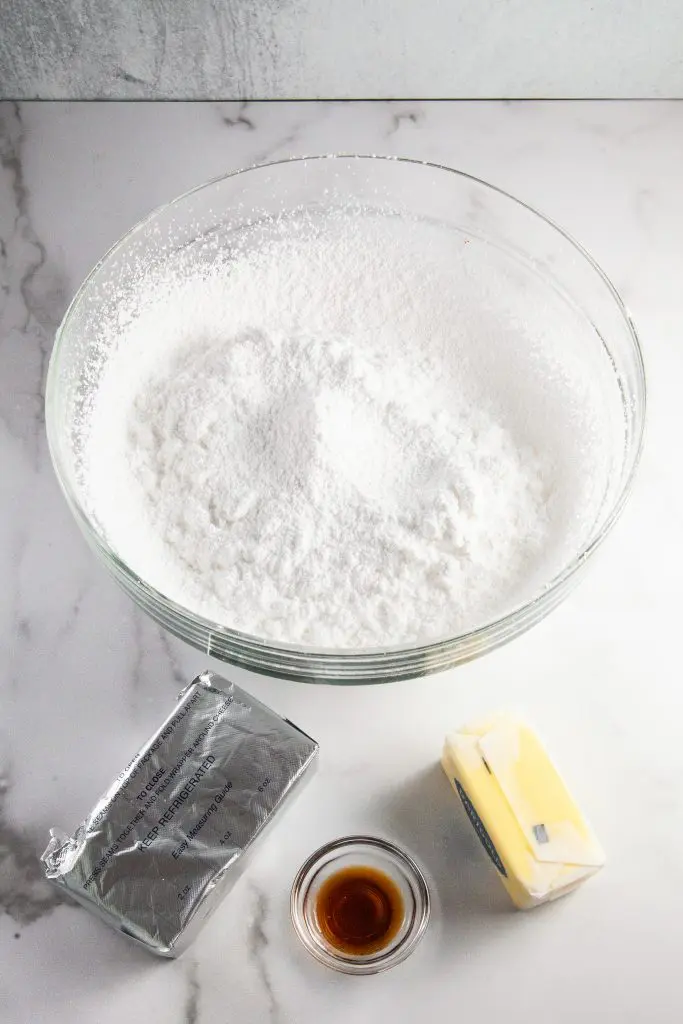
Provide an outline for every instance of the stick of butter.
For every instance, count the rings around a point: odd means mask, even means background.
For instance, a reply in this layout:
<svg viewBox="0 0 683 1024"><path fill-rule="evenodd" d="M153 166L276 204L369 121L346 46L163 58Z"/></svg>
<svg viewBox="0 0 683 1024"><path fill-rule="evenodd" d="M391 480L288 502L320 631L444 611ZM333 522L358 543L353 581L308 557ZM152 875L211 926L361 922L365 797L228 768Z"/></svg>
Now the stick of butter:
<svg viewBox="0 0 683 1024"><path fill-rule="evenodd" d="M462 729L446 738L442 758L442 765L483 845L497 869L515 905L521 909L528 909L570 892L604 864L604 853L548 755L532 730L507 716L498 716L485 722Z"/></svg>

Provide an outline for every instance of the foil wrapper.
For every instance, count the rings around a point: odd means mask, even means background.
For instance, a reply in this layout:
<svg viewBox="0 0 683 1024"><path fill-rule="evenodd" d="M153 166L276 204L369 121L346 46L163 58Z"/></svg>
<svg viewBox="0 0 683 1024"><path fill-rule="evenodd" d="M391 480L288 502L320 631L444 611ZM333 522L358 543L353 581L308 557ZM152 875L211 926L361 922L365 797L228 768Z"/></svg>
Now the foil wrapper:
<svg viewBox="0 0 683 1024"><path fill-rule="evenodd" d="M47 878L115 928L157 954L173 958L183 950L234 883L244 865L244 854L279 811L317 756L318 744L303 732L231 682L207 671L183 690L173 711L107 790L72 837L53 829L43 860Z"/></svg>

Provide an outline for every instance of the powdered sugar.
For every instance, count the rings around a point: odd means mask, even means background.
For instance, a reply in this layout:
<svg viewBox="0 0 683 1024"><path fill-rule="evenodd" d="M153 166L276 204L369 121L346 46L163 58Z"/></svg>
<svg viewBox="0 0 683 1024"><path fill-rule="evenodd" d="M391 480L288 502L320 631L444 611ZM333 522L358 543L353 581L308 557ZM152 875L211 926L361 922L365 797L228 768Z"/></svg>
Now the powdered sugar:
<svg viewBox="0 0 683 1024"><path fill-rule="evenodd" d="M530 594L561 563L598 511L603 416L591 372L558 332L559 343L532 328L497 296L504 275L494 254L464 248L462 239L446 229L388 218L339 216L303 219L250 246L248 236L212 262L172 262L120 315L116 342L84 429L83 471L91 508L118 554L158 590L212 620L272 640L352 649L425 641L454 634L498 615ZM566 323L575 315L557 299Z"/></svg>

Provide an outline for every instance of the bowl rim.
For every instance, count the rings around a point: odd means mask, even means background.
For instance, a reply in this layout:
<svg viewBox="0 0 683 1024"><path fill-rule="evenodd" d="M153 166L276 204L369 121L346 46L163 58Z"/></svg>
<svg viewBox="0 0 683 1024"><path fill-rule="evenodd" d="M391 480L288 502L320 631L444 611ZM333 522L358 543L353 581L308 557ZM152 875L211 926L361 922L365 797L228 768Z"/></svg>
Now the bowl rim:
<svg viewBox="0 0 683 1024"><path fill-rule="evenodd" d="M381 674L371 681L390 681L448 668L448 658L458 646L485 647L486 651L511 639L525 628L506 630L525 616L535 623L561 599L571 579L605 540L619 517L630 494L643 451L647 401L646 373L638 333L626 306L613 283L589 251L568 232L536 208L499 187L464 171L440 163L403 156L338 152L295 156L251 164L216 176L153 208L114 242L92 267L73 297L57 329L46 376L45 415L49 451L57 479L70 508L86 538L130 595L145 595L144 608L171 631L195 646L203 647L182 628L183 619L210 638L205 653L216 654L210 639L217 639L248 655L234 658L236 664L273 676L330 682L368 682L373 666L378 669L397 662L393 674ZM59 357L69 321L99 270L119 248L161 215L199 192L249 172L317 161L343 161L403 163L443 172L484 187L534 215L565 239L592 268L609 292L627 328L635 361L638 402L635 410L631 467L609 512L596 534L536 593L499 616L462 633L417 645L389 644L372 648L340 649L272 641L223 625L182 605L140 577L105 541L69 484L62 469L54 414ZM452 657L450 664L476 656L479 650L462 658ZM402 661L410 662L410 671L397 670ZM167 610L163 620L158 616L159 606ZM363 670L363 677L354 674L354 668ZM329 671L335 668L341 673L342 678Z"/></svg>

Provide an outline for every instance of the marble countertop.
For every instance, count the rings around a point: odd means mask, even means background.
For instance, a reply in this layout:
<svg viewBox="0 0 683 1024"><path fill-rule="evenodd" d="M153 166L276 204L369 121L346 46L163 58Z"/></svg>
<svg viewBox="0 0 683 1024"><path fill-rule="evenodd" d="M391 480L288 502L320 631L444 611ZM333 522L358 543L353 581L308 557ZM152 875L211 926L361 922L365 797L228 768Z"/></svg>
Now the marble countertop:
<svg viewBox="0 0 683 1024"><path fill-rule="evenodd" d="M683 1020L683 990L677 977L683 936L683 692L677 647L681 601L683 479L681 474L683 273L683 103L323 103L0 106L0 1017L7 1024L144 1021L184 1024L437 1020L452 1014L483 1020L671 1024ZM207 658L166 635L131 604L96 563L73 523L51 470L44 432L43 387L54 329L83 275L116 238L150 208L225 170L286 155L334 150L402 154L457 166L509 190L561 223L593 253L620 290L640 331L648 370L650 407L645 454L633 494L622 519L577 591L543 623L507 647L454 671L415 682L351 689L306 686L229 671L234 678L321 741L321 769L190 950L175 962L156 961L56 895L42 880L37 858L53 825L71 830L168 710L181 684L207 665ZM502 708L514 709L537 725L595 826L610 856L607 869L572 897L527 915L514 912L436 763L444 732L469 718ZM337 835L366 830L395 839L421 860L431 880L436 904L428 934L411 959L385 975L355 980L316 965L295 941L288 918L288 887L302 860L320 843Z"/></svg>

